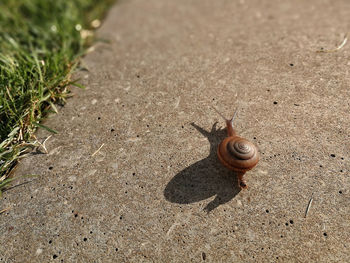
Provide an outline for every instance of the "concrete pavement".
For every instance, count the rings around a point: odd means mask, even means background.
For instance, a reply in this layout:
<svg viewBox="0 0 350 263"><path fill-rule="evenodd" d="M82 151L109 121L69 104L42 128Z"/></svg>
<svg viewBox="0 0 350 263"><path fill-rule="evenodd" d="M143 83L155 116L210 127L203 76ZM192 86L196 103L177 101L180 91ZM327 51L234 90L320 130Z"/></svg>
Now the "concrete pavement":
<svg viewBox="0 0 350 263"><path fill-rule="evenodd" d="M50 154L33 154L22 160L14 175L39 174L38 178L5 192L0 202L0 208L12 207L0 217L0 262L284 262L350 262L349 143L349 45L334 53L315 53L321 48L335 48L349 29L350 1L309 1L147 0L123 0L116 4L98 32L98 36L109 41L95 44L93 51L82 60L88 71L77 72L87 90L73 89L74 97L55 115L50 117L44 124L60 132L46 142ZM224 136L223 121L211 107L217 107L228 118L238 105L239 110L236 122L237 133L252 141L259 147L261 159L257 167L247 173L248 191L239 191L231 174L219 164L216 155L216 147ZM49 134L41 129L37 136L43 141ZM305 219L304 215L313 192L313 202Z"/></svg>

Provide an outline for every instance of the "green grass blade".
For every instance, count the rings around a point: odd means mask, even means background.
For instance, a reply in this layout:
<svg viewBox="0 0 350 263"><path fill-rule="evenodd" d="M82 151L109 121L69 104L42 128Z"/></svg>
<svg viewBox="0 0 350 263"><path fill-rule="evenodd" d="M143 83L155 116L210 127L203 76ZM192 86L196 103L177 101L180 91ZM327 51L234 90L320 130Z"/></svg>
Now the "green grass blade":
<svg viewBox="0 0 350 263"><path fill-rule="evenodd" d="M42 124L38 123L34 123L32 124L38 127L42 128L52 133L57 134L58 134L58 132Z"/></svg>

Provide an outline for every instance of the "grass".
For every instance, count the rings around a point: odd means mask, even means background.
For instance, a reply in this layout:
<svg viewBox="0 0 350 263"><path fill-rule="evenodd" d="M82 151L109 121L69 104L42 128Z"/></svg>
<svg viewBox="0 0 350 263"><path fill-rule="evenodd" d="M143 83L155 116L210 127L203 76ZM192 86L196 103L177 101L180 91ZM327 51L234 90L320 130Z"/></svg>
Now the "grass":
<svg viewBox="0 0 350 263"><path fill-rule="evenodd" d="M72 85L81 86L70 79L78 64L79 60L93 40L91 30L99 25L99 20L105 13L107 8L116 0L0 0L0 6L0 139L0 193L10 181L8 177L20 158L33 147L39 146L34 135L35 130L39 127L55 132L49 128L42 125L41 120L50 112L57 110L55 105L64 103L69 92L68 88Z"/></svg>

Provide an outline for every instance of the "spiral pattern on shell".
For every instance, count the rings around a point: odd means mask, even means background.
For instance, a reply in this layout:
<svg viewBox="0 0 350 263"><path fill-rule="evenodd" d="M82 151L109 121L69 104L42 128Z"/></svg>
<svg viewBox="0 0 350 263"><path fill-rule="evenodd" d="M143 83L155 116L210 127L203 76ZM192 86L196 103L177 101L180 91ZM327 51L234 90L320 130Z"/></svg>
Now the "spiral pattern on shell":
<svg viewBox="0 0 350 263"><path fill-rule="evenodd" d="M259 160L259 156L258 151L255 145L249 141L243 138L236 136L232 136L224 139L220 144L218 148L218 156L221 162L228 168L235 171L240 173L244 173L253 168L257 164Z"/></svg>

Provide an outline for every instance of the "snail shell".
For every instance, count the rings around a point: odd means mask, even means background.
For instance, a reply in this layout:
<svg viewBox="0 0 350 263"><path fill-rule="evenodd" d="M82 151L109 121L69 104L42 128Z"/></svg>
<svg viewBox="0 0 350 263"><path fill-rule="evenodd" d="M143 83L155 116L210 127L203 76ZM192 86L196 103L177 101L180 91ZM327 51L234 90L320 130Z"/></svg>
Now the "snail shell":
<svg viewBox="0 0 350 263"><path fill-rule="evenodd" d="M243 138L236 136L231 136L224 139L220 144L218 148L218 157L222 164L228 168L238 173L244 173L249 170L256 166L259 160L259 155L256 146L249 141Z"/></svg>

